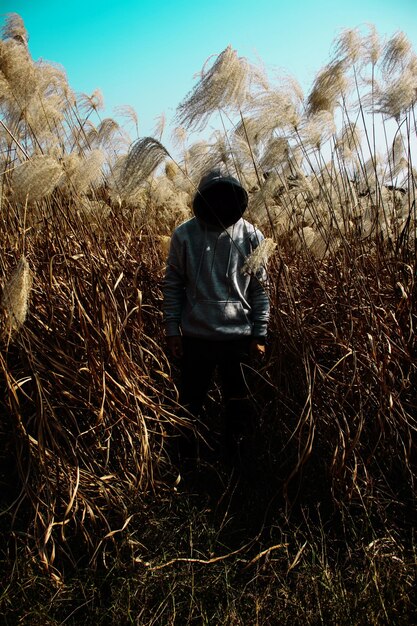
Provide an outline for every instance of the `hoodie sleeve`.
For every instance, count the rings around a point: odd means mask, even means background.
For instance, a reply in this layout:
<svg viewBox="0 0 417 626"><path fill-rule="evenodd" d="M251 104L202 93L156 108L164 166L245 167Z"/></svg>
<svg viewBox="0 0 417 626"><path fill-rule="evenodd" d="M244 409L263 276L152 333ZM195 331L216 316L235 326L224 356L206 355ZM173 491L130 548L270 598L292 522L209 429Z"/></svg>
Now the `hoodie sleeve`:
<svg viewBox="0 0 417 626"><path fill-rule="evenodd" d="M267 334L267 330L270 313L270 307L268 291L268 279L265 267L262 265L257 272L252 275L249 287L250 302L252 309L252 321L253 327L252 332L252 336L256 338L265 338ZM254 240L254 250L264 238L261 232L256 230Z"/></svg>
<svg viewBox="0 0 417 626"><path fill-rule="evenodd" d="M162 289L163 293L163 309L165 330L166 336L171 336L180 335L180 329L181 315L185 294L185 278L184 257L181 242L177 232L174 230L171 240L166 269L165 276Z"/></svg>

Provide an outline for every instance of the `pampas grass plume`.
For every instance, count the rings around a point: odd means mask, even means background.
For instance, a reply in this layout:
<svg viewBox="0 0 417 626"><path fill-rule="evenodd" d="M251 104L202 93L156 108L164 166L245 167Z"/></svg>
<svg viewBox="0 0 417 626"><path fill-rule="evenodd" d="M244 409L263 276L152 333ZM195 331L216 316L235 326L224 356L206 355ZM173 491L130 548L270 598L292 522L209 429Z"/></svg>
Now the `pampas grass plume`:
<svg viewBox="0 0 417 626"><path fill-rule="evenodd" d="M340 34L336 41L336 56L341 59L349 61L351 63L356 63L360 58L362 50L362 39L359 31L356 27L355 29L344 29Z"/></svg>
<svg viewBox="0 0 417 626"><path fill-rule="evenodd" d="M29 202L38 201L50 195L60 181L63 175L63 169L61 164L55 159L49 156L37 155L31 159L16 167L13 173L13 186L15 199L23 203L27 200Z"/></svg>
<svg viewBox="0 0 417 626"><path fill-rule="evenodd" d="M412 55L412 47L410 42L406 35L402 32L397 32L387 43L385 47L382 62L382 68L389 76L398 69L403 70Z"/></svg>
<svg viewBox="0 0 417 626"><path fill-rule="evenodd" d="M104 109L104 98L102 93L98 88L90 95L82 93L78 96L78 103L80 110L88 114L94 111L99 111Z"/></svg>
<svg viewBox="0 0 417 626"><path fill-rule="evenodd" d="M1 299L1 305L6 314L10 331L17 330L23 325L27 317L29 297L32 283L32 277L28 262L26 258L22 256L17 265L9 280L4 287Z"/></svg>
<svg viewBox="0 0 417 626"><path fill-rule="evenodd" d="M266 81L261 71L250 65L246 59L238 56L235 50L229 46L219 54L211 67L207 69L207 61L201 72L200 80L193 90L177 108L177 118L179 123L187 129L195 129L202 130L205 126L210 115L215 111L230 107L236 110L241 109L246 101L252 84L262 85L266 89Z"/></svg>
<svg viewBox="0 0 417 626"><path fill-rule="evenodd" d="M332 114L342 98L342 95L346 93L348 86L348 81L346 75L346 65L344 60L329 63L324 69L320 71L315 80L311 91L308 97L307 108L307 112L310 117L322 111L328 111Z"/></svg>
<svg viewBox="0 0 417 626"><path fill-rule="evenodd" d="M89 152L83 157L78 159L76 158L72 160L73 169L67 168L67 175L71 175L70 179L74 190L75 190L80 194L85 193L93 186L100 183L102 176L102 169L105 162L105 155L102 150L96 149ZM68 165L70 165L71 161L68 161Z"/></svg>
<svg viewBox="0 0 417 626"><path fill-rule="evenodd" d="M123 164L121 184L129 192L133 191L143 183L165 159L169 154L165 147L157 140L151 137L146 137L138 140L132 144L126 157Z"/></svg>
<svg viewBox="0 0 417 626"><path fill-rule="evenodd" d="M262 240L255 250L248 256L242 269L242 273L252 274L256 275L260 271L262 267L265 267L276 248L277 244L270 237Z"/></svg>
<svg viewBox="0 0 417 626"><path fill-rule="evenodd" d="M377 111L399 120L402 114L406 113L416 103L417 97L417 93L416 89L417 79L416 74L406 68L397 79L389 83L385 88L384 92L379 95Z"/></svg>
<svg viewBox="0 0 417 626"><path fill-rule="evenodd" d="M382 51L382 47L378 33L374 25L370 24L369 27L369 33L364 42L365 52L365 57L370 61L373 66L375 66L379 59Z"/></svg>
<svg viewBox="0 0 417 626"><path fill-rule="evenodd" d="M22 18L19 14L15 13L9 13L6 18L4 25L1 30L1 34L3 39L12 39L17 42L26 46L28 42L29 37Z"/></svg>

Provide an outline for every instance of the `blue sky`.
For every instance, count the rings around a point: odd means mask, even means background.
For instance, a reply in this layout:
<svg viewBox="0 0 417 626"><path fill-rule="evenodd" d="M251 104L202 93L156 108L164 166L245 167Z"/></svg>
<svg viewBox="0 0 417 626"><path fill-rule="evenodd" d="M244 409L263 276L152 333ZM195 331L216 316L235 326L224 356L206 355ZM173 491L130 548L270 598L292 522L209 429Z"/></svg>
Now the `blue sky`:
<svg viewBox="0 0 417 626"><path fill-rule="evenodd" d="M134 106L139 118L139 132L141 136L152 134L158 116L163 113L171 120L177 106L195 84L195 75L209 56L220 52L229 44L253 63L260 58L268 70L275 68L284 70L299 80L304 88L308 88L317 72L328 60L333 39L341 29L373 23L381 35L391 35L400 30L404 31L417 51L417 11L415 0L348 0L340 2L333 0L251 0L212 0L208 3L186 0L152 2L147 0L120 0L116 3L101 0L60 2L49 0L0 0L0 22L9 11L20 14L30 35L29 46L34 59L42 58L63 65L73 91L91 93L97 88L102 91L106 106L103 116L112 115L114 107L126 104Z"/></svg>

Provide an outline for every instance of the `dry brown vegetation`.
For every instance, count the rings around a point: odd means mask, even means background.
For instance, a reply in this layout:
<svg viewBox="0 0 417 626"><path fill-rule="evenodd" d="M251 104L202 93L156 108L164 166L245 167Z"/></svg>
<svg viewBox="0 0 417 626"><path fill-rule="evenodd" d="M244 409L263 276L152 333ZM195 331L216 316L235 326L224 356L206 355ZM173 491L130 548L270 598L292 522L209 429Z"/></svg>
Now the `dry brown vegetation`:
<svg viewBox="0 0 417 626"><path fill-rule="evenodd" d="M274 83L229 47L204 67L196 87L179 106L175 137L180 154L175 163L158 137L131 141L118 121L100 118L101 95L74 95L61 68L30 58L24 25L17 15L7 18L0 43L0 401L1 559L4 575L1 603L6 624L320 624L409 624L416 620L416 547L414 533L416 461L416 185L415 181L417 57L402 32L382 43L376 32L344 31L334 45L332 61L321 71L307 96L291 77ZM247 261L269 263L272 311L267 362L249 375L260 421L242 473L213 454L180 484L168 450L178 425L187 425L187 416L176 403L175 375L165 354L161 322L161 284L167 240L174 226L190 215L190 201L203 170L219 165L240 178L251 192L248 216L269 236L262 258ZM207 411L208 428L217 433L218 397L214 389ZM204 128L209 116L217 116L220 130L207 140L193 132ZM125 106L119 113L137 124L134 112Z"/></svg>

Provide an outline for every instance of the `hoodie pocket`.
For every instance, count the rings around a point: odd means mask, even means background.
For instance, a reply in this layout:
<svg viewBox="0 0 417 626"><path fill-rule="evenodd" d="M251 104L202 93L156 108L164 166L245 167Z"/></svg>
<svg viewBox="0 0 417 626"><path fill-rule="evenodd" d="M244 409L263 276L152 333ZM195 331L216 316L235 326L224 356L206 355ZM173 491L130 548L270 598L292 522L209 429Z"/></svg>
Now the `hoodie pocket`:
<svg viewBox="0 0 417 626"><path fill-rule="evenodd" d="M240 301L217 301L206 300L202 301L197 301L184 316L183 321L183 329L186 334L205 336L210 335L249 335L251 332L251 324L242 304Z"/></svg>

